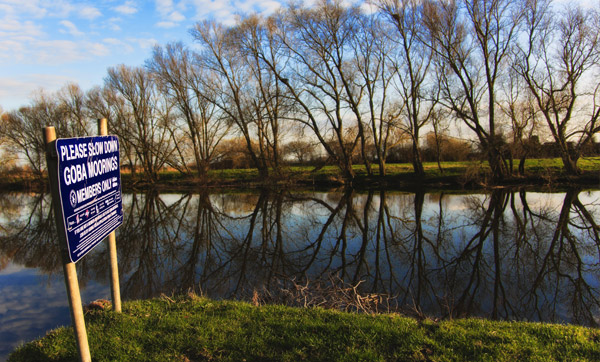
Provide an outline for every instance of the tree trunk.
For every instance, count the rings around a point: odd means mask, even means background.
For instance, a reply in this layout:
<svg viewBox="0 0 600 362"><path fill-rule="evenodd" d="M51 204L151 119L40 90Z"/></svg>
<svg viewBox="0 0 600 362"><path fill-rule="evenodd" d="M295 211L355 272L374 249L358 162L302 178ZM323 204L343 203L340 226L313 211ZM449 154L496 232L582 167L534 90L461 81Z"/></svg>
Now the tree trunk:
<svg viewBox="0 0 600 362"><path fill-rule="evenodd" d="M524 176L525 174L525 166L526 158L527 158L525 154L523 155L522 155L519 162L518 169L519 175Z"/></svg>
<svg viewBox="0 0 600 362"><path fill-rule="evenodd" d="M205 160L201 160L198 164L198 168L197 173L198 171L198 177L202 179L206 179L208 175L208 172L210 168L210 164L209 161Z"/></svg>
<svg viewBox="0 0 600 362"><path fill-rule="evenodd" d="M384 176L386 176L386 162L384 158L380 157L379 158L378 164L379 168L379 175L383 177Z"/></svg>
<svg viewBox="0 0 600 362"><path fill-rule="evenodd" d="M349 186L352 185L353 180L355 176L352 166L352 162L351 158L347 158L349 159L344 160L344 162L340 164L340 168L342 169L342 173L344 180Z"/></svg>
<svg viewBox="0 0 600 362"><path fill-rule="evenodd" d="M268 177L269 176L268 167L267 167L263 165L257 165L257 169L259 174L259 178L262 180L266 180Z"/></svg>
<svg viewBox="0 0 600 362"><path fill-rule="evenodd" d="M424 169L422 161L418 142L413 140L412 147L412 162L415 175L422 176L424 175Z"/></svg>
<svg viewBox="0 0 600 362"><path fill-rule="evenodd" d="M561 152L561 156L563 163L563 167L566 172L571 175L579 175L582 173L580 168L577 165L578 157L577 157L566 152Z"/></svg>
<svg viewBox="0 0 600 362"><path fill-rule="evenodd" d="M440 138L437 132L437 127L434 126L434 132L436 144L436 160L438 168L441 174L445 173L444 172L444 171L441 164L441 145Z"/></svg>
<svg viewBox="0 0 600 362"><path fill-rule="evenodd" d="M506 178L507 172L506 166L503 159L502 155L496 147L491 146L488 151L488 160L490 168L492 172L493 181L497 182L502 181Z"/></svg>

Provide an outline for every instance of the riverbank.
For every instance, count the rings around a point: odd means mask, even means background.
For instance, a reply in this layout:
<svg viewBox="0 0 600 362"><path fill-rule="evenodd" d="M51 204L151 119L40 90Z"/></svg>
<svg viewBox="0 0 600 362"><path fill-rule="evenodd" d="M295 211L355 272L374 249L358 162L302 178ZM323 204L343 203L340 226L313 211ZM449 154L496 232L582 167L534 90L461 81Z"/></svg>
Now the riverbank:
<svg viewBox="0 0 600 362"><path fill-rule="evenodd" d="M375 176L368 176L364 165L354 165L355 177L350 186L360 189L413 189L417 188L470 190L509 186L533 186L566 187L576 185L587 187L600 187L600 157L581 158L579 165L583 173L577 176L567 174L563 171L561 159L537 159L527 160L524 175L513 175L500 182L492 182L487 162L443 162L441 171L436 163L425 163L425 176L415 176L411 164L388 164L386 177L377 175L377 167L373 165ZM348 186L348 182L344 180L338 168L334 166L326 166L319 168L303 166L299 167L285 167L278 173L273 172L267 180L261 180L256 169L235 169L211 170L205 179L194 175L187 175L174 171L165 171L160 173L158 182L152 183L141 175L122 171L122 183L124 191L131 191L151 189L177 191L192 191L199 188L251 188L275 186L313 188L327 188ZM47 180L40 181L25 173L10 173L1 178L0 189L8 191L42 191L48 188Z"/></svg>
<svg viewBox="0 0 600 362"><path fill-rule="evenodd" d="M456 361L562 361L567 360L600 361L600 329L573 326L519 322L500 322L477 319L467 319L440 321L418 320L395 314L357 314L317 308L297 308L272 305L257 306L244 302L216 301L192 295L178 297L126 302L120 315L109 309L92 309L85 315L92 357L96 361L134 360L143 361L296 361L301 360L320 361L349 360ZM9 357L9 361L69 361L78 359L72 329L60 328L19 348Z"/></svg>

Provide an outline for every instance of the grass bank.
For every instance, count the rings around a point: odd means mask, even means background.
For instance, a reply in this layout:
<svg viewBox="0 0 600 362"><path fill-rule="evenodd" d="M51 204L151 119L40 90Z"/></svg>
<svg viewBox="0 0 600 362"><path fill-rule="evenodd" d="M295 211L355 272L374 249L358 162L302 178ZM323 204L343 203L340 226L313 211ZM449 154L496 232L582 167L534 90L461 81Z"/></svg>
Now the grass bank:
<svg viewBox="0 0 600 362"><path fill-rule="evenodd" d="M296 308L270 305L257 307L243 302L214 301L192 295L124 303L122 315L108 310L94 310L85 315L91 351L94 361L326 361L595 361L600 360L600 330L582 327L516 322L496 322L477 319L455 320L438 322L417 320L393 314L370 315L349 313L315 308ZM50 332L44 337L20 347L9 357L9 361L73 361L78 358L71 328L61 328Z"/></svg>
<svg viewBox="0 0 600 362"><path fill-rule="evenodd" d="M377 165L372 165L374 175L369 176L364 165L353 165L355 177L351 185L357 188L384 188L407 189L417 187L468 189L479 189L492 186L535 185L565 186L574 184L589 185L600 185L600 157L581 158L578 164L584 174L575 177L565 173L560 159L527 159L524 175L518 175L517 171L499 184L493 182L490 169L487 162L470 161L456 162L443 162L441 171L436 162L429 162L424 164L425 176L415 176L411 164L388 164L386 177L379 176ZM178 172L161 172L158 187L166 189L194 188L200 186L232 187L247 186L295 185L309 187L337 187L345 184L341 171L335 166L329 165L319 168L303 166L284 167L279 174L272 172L268 180L260 180L256 169L229 169L209 171L208 177L202 180L193 175L185 175ZM143 178L123 173L123 181L126 188L144 188L148 186Z"/></svg>
<svg viewBox="0 0 600 362"><path fill-rule="evenodd" d="M378 165L372 165L374 175L369 176L364 165L353 166L355 177L351 186L360 189L386 188L391 189L431 188L458 189L482 189L495 186L568 186L573 185L600 186L600 157L587 157L579 160L578 164L583 173L579 176L574 176L564 173L561 159L527 159L524 175L513 174L499 184L492 181L488 163L476 161L443 162L441 171L436 162L424 163L425 176L415 176L411 163L388 164L386 177L378 176ZM151 189L166 190L185 190L190 191L205 187L228 188L275 186L297 186L311 188L326 188L343 186L345 182L338 167L331 165L321 167L303 166L290 166L282 168L279 173L272 171L268 180L261 180L256 169L234 169L212 170L202 179L193 174L185 174L175 171L161 171L158 183L152 184L141 174L134 175L128 172L121 172L124 191ZM49 187L46 179L38 180L32 175L25 172L12 172L0 177L0 190L24 190L43 191Z"/></svg>

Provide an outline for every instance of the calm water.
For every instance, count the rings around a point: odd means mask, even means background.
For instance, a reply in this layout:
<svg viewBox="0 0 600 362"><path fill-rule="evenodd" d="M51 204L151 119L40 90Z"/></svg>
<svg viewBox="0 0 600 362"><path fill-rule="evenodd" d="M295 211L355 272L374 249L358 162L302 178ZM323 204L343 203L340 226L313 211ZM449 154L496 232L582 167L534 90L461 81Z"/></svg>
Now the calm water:
<svg viewBox="0 0 600 362"><path fill-rule="evenodd" d="M357 285L361 293L386 294L390 306L405 313L419 313L440 318L474 316L505 320L532 320L597 326L600 322L600 191L571 190L558 193L543 193L497 190L489 193L473 194L374 192L300 192L266 190L253 193L160 194L155 192L124 195L125 223L117 230L121 291L124 299L144 298L193 290L213 298L251 298L255 289L274 298L293 283L326 286L333 283L344 286ZM16 346L44 334L49 329L70 323L68 306L48 194L0 193L0 361ZM110 297L106 251L102 244L77 264L84 302Z"/></svg>

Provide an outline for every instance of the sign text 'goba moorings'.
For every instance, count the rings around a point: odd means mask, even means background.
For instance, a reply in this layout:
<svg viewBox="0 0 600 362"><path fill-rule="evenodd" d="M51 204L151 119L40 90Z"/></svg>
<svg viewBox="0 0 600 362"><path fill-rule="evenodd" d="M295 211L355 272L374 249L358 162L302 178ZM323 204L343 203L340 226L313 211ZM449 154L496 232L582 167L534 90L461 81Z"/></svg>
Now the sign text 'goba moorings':
<svg viewBox="0 0 600 362"><path fill-rule="evenodd" d="M123 220L120 173L119 142L117 136L96 136L89 137L62 139L56 139L56 150L58 158L58 180L61 205L63 212L63 223L67 240L69 255L72 262L76 262L92 249L121 224Z"/></svg>

